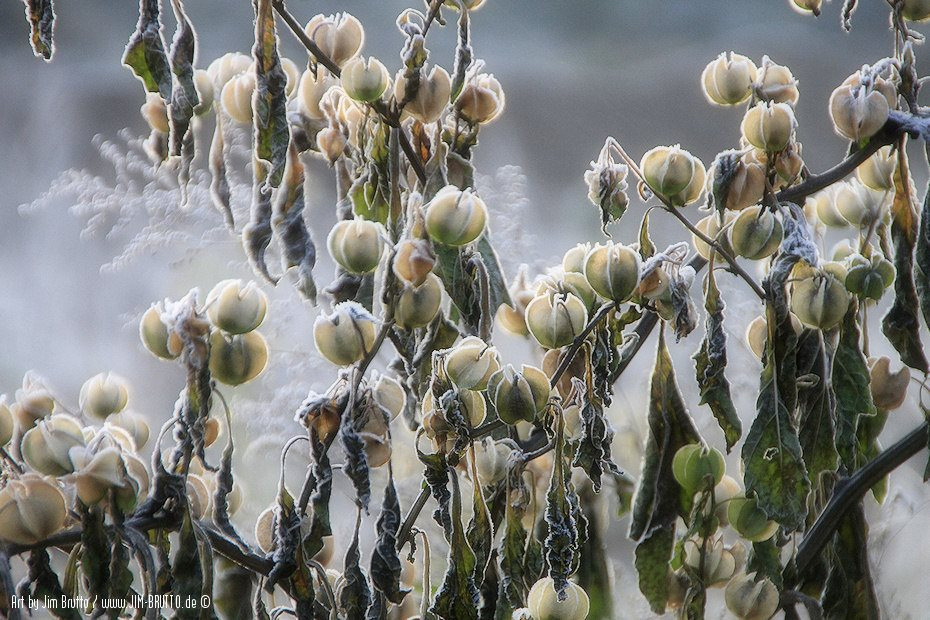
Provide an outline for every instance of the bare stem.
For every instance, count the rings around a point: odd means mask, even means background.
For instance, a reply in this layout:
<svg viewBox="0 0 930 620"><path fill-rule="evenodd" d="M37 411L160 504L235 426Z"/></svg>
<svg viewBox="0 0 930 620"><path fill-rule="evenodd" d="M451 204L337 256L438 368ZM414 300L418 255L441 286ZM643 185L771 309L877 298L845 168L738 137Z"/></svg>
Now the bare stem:
<svg viewBox="0 0 930 620"><path fill-rule="evenodd" d="M396 547L399 551L407 543L411 536L412 529L420 513L424 507L429 497L429 488L423 487L407 514L398 531L396 543Z"/></svg>

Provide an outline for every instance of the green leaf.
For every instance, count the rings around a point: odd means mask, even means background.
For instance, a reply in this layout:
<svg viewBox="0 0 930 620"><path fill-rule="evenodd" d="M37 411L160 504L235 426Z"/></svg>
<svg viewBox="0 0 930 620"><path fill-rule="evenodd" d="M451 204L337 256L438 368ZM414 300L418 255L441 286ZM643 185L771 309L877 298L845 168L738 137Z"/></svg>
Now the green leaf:
<svg viewBox="0 0 930 620"><path fill-rule="evenodd" d="M751 551L747 560L747 572L756 572L768 578L780 589L782 588L783 577L783 573L781 561L781 549L776 545L774 537L764 541L752 543Z"/></svg>
<svg viewBox="0 0 930 620"><path fill-rule="evenodd" d="M401 511L394 483L393 474L389 468L389 476L382 503L381 513L376 524L377 542L372 553L370 566L372 583L375 589L380 592L391 602L400 605L409 590L401 587L401 579L402 565L396 546L396 538L401 519Z"/></svg>
<svg viewBox="0 0 930 620"><path fill-rule="evenodd" d="M877 413L872 400L870 385L870 372L860 346L860 333L856 318L857 314L857 305L854 301L850 306L841 326L841 335L833 360L832 383L836 398L836 444L840 457L848 472L852 472L862 464L858 454L858 441L857 432L861 416L873 416Z"/></svg>
<svg viewBox="0 0 930 620"><path fill-rule="evenodd" d="M162 37L159 18L160 8L160 0L140 0L139 18L136 30L131 37L124 51L122 63L130 68L143 83L148 92L159 93L165 102L171 102L172 86L171 69Z"/></svg>
<svg viewBox="0 0 930 620"><path fill-rule="evenodd" d="M173 582L172 593L182 601L191 600L199 601L203 590L204 577L200 553L200 547L195 533L190 511L186 510L183 517L180 530L178 534L178 543L172 567ZM200 614L199 610L187 608L183 604L174 610L178 618L199 618Z"/></svg>
<svg viewBox="0 0 930 620"><path fill-rule="evenodd" d="M462 524L462 503L457 474L454 469L448 468L453 485L451 513L452 527L449 543L446 572L428 611L440 618L452 618L464 620L476 620L478 616L479 594L473 578L475 566L475 556L468 543Z"/></svg>
<svg viewBox="0 0 930 620"><path fill-rule="evenodd" d="M491 520L491 515L485 499L474 461L474 452L472 448L471 457L471 470L473 478L473 516L466 529L466 536L469 545L475 555L475 572L474 577L477 583L482 580L489 563L493 546L494 526Z"/></svg>
<svg viewBox="0 0 930 620"><path fill-rule="evenodd" d="M29 592L32 598L40 600L48 599L59 600L67 596L64 591L55 572L51 566L48 551L44 549L38 549L30 552L26 562L28 570L27 583L21 584L17 591L21 596ZM56 617L68 620L78 620L81 616L77 609L69 605L61 605L57 607L48 607L46 611ZM12 600L9 596L5 596L5 604ZM24 592L24 587L29 589ZM13 595L12 591L8 594Z"/></svg>
<svg viewBox="0 0 930 620"><path fill-rule="evenodd" d="M871 574L868 555L868 529L861 502L841 517L831 548L828 552L832 566L828 576L822 600L825 617L832 618L860 619L864 620L881 617L881 612Z"/></svg>
<svg viewBox="0 0 930 620"><path fill-rule="evenodd" d="M255 63L256 85L252 100L255 156L268 170L267 182L273 187L278 187L283 176L290 138L290 134L287 119L286 75L281 64L278 52L278 38L276 33L272 0L255 0L255 41L252 52Z"/></svg>
<svg viewBox="0 0 930 620"><path fill-rule="evenodd" d="M891 237L894 247L894 264L896 271L894 286L895 298L892 306L882 319L882 332L898 352L903 363L924 373L928 373L928 365L920 340L918 313L918 301L914 273L914 251L918 228L913 187L910 180L906 154L900 148L898 152L899 161L894 175L895 195L891 210Z"/></svg>
<svg viewBox="0 0 930 620"><path fill-rule="evenodd" d="M507 283L495 251L491 244L488 231L472 245L466 248L453 247L434 242L434 250L437 257L438 273L451 299L460 312L465 324L477 333L481 320L491 320L501 304L511 304ZM472 257L480 260L487 275L487 308L482 308L482 284L479 279L479 270L468 264Z"/></svg>
<svg viewBox="0 0 930 620"><path fill-rule="evenodd" d="M26 17L31 29L30 42L35 55L47 61L51 60L55 50L53 39L55 16L53 0L26 0Z"/></svg>
<svg viewBox="0 0 930 620"><path fill-rule="evenodd" d="M805 330L800 336L797 351L797 371L799 376L817 377L817 381L810 381L805 385L798 388L798 410L799 428L798 432L804 460L813 489L819 489L821 485L821 473L836 471L839 456L836 447L834 423L835 401L828 377L827 366L827 359L822 332L818 330Z"/></svg>
<svg viewBox="0 0 930 620"><path fill-rule="evenodd" d="M698 351L693 356L701 398L700 403L708 405L724 434L728 453L741 436L741 423L732 400L729 383L724 373L727 365L726 338L723 312L726 306L721 298L715 281L713 261L711 261L707 277L705 299L705 307L707 314L705 325L705 336Z"/></svg>
<svg viewBox="0 0 930 620"><path fill-rule="evenodd" d="M635 554L635 566L639 579L639 588L648 601L653 612L657 614L665 614L669 591L669 578L670 570L669 566L674 545L675 533L674 526L661 529L654 529L643 538L636 547Z"/></svg>

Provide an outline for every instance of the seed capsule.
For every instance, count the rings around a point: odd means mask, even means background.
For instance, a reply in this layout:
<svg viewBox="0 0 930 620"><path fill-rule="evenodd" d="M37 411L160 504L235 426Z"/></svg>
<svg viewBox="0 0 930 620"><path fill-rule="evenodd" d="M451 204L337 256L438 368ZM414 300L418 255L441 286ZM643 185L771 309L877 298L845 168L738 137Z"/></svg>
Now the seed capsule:
<svg viewBox="0 0 930 620"><path fill-rule="evenodd" d="M427 391L422 402L423 425L426 433L430 438L435 438L439 435L452 433L453 431L444 418L442 412L437 410L434 398L431 391ZM481 393L470 390L458 390L457 395L464 410L464 414L472 428L479 426L485 420L487 413L485 400Z"/></svg>
<svg viewBox="0 0 930 620"><path fill-rule="evenodd" d="M107 372L99 374L87 380L83 385L80 392L79 403L81 410L89 415L102 419L112 414L120 411L126 406L128 398L128 389L126 381L114 373Z"/></svg>
<svg viewBox="0 0 930 620"><path fill-rule="evenodd" d="M715 240L723 246L725 250L732 251L729 245L728 235L720 233L723 228L731 223L736 217L735 213L727 210L724 214L724 223L722 227L717 213L712 213L698 221L694 226L708 238ZM709 260L713 248L701 238L692 233L692 243L697 253L706 259Z"/></svg>
<svg viewBox="0 0 930 620"><path fill-rule="evenodd" d="M848 226L849 223L838 210L836 205L838 193L846 184L846 182L841 182L830 186L816 193L807 199L806 203L806 207L816 215L817 220L826 226L842 228Z"/></svg>
<svg viewBox="0 0 930 620"><path fill-rule="evenodd" d="M752 542L762 542L772 537L778 529L778 524L768 519L767 515L759 507L755 498L733 498L728 502L727 515L729 524L744 538Z"/></svg>
<svg viewBox="0 0 930 620"><path fill-rule="evenodd" d="M72 448L84 446L86 440L80 424L75 418L65 414L56 414L39 422L24 434L21 445L21 453L27 464L34 470L45 475L59 476L74 472L74 467L69 454Z"/></svg>
<svg viewBox="0 0 930 620"><path fill-rule="evenodd" d="M366 59L359 57L348 60L342 70L341 77L342 86L348 96L359 102L372 102L380 99L387 89L390 82L390 76L385 66L377 59L373 57Z"/></svg>
<svg viewBox="0 0 930 620"><path fill-rule="evenodd" d="M734 222L728 233L731 247L736 254L752 260L759 260L770 256L778 249L783 237L783 227L777 216L767 209L758 205L741 211Z"/></svg>
<svg viewBox="0 0 930 620"><path fill-rule="evenodd" d="M126 466L122 458L121 450L115 447L104 447L98 450L74 450L72 457L74 464L74 479L76 494L83 504L89 506L98 504L105 499L111 490L118 490L129 483L126 473ZM135 489L131 489L130 504L135 501Z"/></svg>
<svg viewBox="0 0 930 620"><path fill-rule="evenodd" d="M893 175L897 166L897 153L893 151L891 146L885 146L880 149L856 169L857 178L866 186L876 191L889 191L894 189Z"/></svg>
<svg viewBox="0 0 930 620"><path fill-rule="evenodd" d="M492 375L488 383L488 394L495 406L501 420L508 424L516 424L520 419L532 423L548 403L550 392L549 379L543 371L533 366L523 365L520 373L510 365Z"/></svg>
<svg viewBox="0 0 930 620"><path fill-rule="evenodd" d="M554 349L570 344L577 334L583 330L588 318L587 310L583 301L575 295L568 293L550 293L536 296L526 307L526 323L530 332L540 345L549 349Z"/></svg>
<svg viewBox="0 0 930 620"><path fill-rule="evenodd" d="M321 314L314 322L314 338L318 351L329 361L339 366L347 366L359 361L372 349L376 336L375 319L364 307L355 302L347 301L336 305L330 315Z"/></svg>
<svg viewBox="0 0 930 620"><path fill-rule="evenodd" d="M179 336L173 333L169 334L168 329L161 317L162 311L161 304L155 304L144 313L140 322L140 337L145 348L156 357L167 360L175 359L181 354L182 346Z"/></svg>
<svg viewBox="0 0 930 620"><path fill-rule="evenodd" d="M321 120L326 116L320 105L323 97L330 88L338 84L337 80L323 69L318 68L316 72L308 70L303 73L300 79L298 87L298 103L300 111L308 117L315 120Z"/></svg>
<svg viewBox="0 0 930 620"><path fill-rule="evenodd" d="M267 364L268 358L268 348L265 339L256 331L231 336L215 330L211 336L210 371L215 379L227 385L236 386L253 380L263 372Z"/></svg>
<svg viewBox="0 0 930 620"><path fill-rule="evenodd" d="M588 615L590 607L589 597L582 587L572 582L568 582L565 600L560 601L552 577L544 577L536 582L531 588L527 598L527 606L533 620L584 620Z"/></svg>
<svg viewBox="0 0 930 620"><path fill-rule="evenodd" d="M132 437L133 447L137 450L142 450L148 442L150 432L150 428L144 415L126 410L120 412L112 415L107 418L107 425L113 425L125 431Z"/></svg>
<svg viewBox="0 0 930 620"><path fill-rule="evenodd" d="M460 341L456 346L446 351L445 362L445 369L449 378L459 389L470 390L483 390L488 386L488 382L491 376L501 368L497 350L476 336L469 336Z"/></svg>
<svg viewBox="0 0 930 620"><path fill-rule="evenodd" d="M165 102L159 94L148 92L146 95L146 101L140 109L141 114L151 129L165 134L169 134L169 121Z"/></svg>
<svg viewBox="0 0 930 620"><path fill-rule="evenodd" d="M314 41L321 51L337 65L343 67L347 61L358 54L364 42L365 37L363 27L357 18L347 13L338 13L330 16L319 14L313 17L306 25L305 32L310 39Z"/></svg>
<svg viewBox="0 0 930 620"><path fill-rule="evenodd" d="M341 128L329 126L322 129L316 134L316 141L317 147L320 152L331 165L341 158L345 153L345 149L347 142L346 138Z"/></svg>
<svg viewBox="0 0 930 620"><path fill-rule="evenodd" d="M12 439L15 429L15 420L12 411L6 402L6 396L0 397L0 447L6 446Z"/></svg>
<svg viewBox="0 0 930 620"><path fill-rule="evenodd" d="M398 72L395 82L394 91L394 97L398 102L407 101L403 109L403 113L425 124L436 122L441 116L450 100L451 90L451 78L445 69L437 65L433 67L429 73L421 72L420 82L415 95L408 102L407 82L403 71Z"/></svg>
<svg viewBox="0 0 930 620"><path fill-rule="evenodd" d="M259 327L264 320L267 308L267 297L257 285L253 282L244 283L240 280L234 280L230 279L219 282L208 295L205 303L210 321L217 327L230 334L240 334L249 332Z"/></svg>
<svg viewBox="0 0 930 620"><path fill-rule="evenodd" d="M688 152L676 146L661 146L653 148L643 156L640 166L646 181L650 188L658 194L670 200L690 188L695 174L701 175L703 171L697 172L698 166L704 167ZM685 203L674 203L679 206Z"/></svg>
<svg viewBox="0 0 930 620"><path fill-rule="evenodd" d="M725 463L722 455L718 450L699 444L688 444L679 449L673 458L673 474L676 480L686 492L696 493L708 485L713 486L720 482L725 472Z"/></svg>
<svg viewBox="0 0 930 620"><path fill-rule="evenodd" d="M889 105L885 96L879 91L864 84L857 86L842 85L833 91L828 104L836 133L854 142L859 142L869 138L876 133L885 123L889 114Z"/></svg>
<svg viewBox="0 0 930 620"><path fill-rule="evenodd" d="M885 291L895 280L895 269L892 263L883 257L882 253L875 251L869 259L855 253L847 259L848 267L844 283L848 291L861 297L877 301L881 299Z"/></svg>
<svg viewBox="0 0 930 620"><path fill-rule="evenodd" d="M487 486L496 484L504 479L507 474L509 459L514 449L505 441L498 441L485 437L475 443L475 465L480 483Z"/></svg>
<svg viewBox="0 0 930 620"><path fill-rule="evenodd" d="M380 407L387 413L391 420L395 419L405 408L407 396L405 390L397 380L387 375L374 372L371 382L372 395L376 403Z"/></svg>
<svg viewBox="0 0 930 620"><path fill-rule="evenodd" d="M27 545L36 543L46 539L63 528L67 517L65 498L58 486L39 475L27 473L18 478L9 479L0 492L0 513L3 517L0 521L0 539L15 544Z"/></svg>
<svg viewBox="0 0 930 620"><path fill-rule="evenodd" d="M406 283L416 286L422 285L431 273L436 261L435 255L428 241L424 239L406 239L397 243L392 264L392 268L395 275Z"/></svg>
<svg viewBox="0 0 930 620"><path fill-rule="evenodd" d="M758 79L754 87L756 94L761 100L774 103L783 103L793 106L797 103L799 96L797 81L788 67L774 63L765 55L758 75Z"/></svg>
<svg viewBox="0 0 930 620"><path fill-rule="evenodd" d="M198 69L194 71L194 82L196 91L198 95L198 103L193 110L196 115L201 116L209 112L212 108L215 95L213 80L206 70Z"/></svg>
<svg viewBox="0 0 930 620"><path fill-rule="evenodd" d="M479 73L468 80L455 102L455 108L462 117L473 124L486 124L496 119L503 112L505 105L505 95L500 83L492 74Z"/></svg>
<svg viewBox="0 0 930 620"><path fill-rule="evenodd" d="M822 3L822 0L791 0L792 7L803 13L811 13L816 16L820 15Z"/></svg>
<svg viewBox="0 0 930 620"><path fill-rule="evenodd" d="M746 112L741 125L742 135L748 143L768 153L777 153L787 148L794 134L796 123L792 108L787 103L778 103L760 102Z"/></svg>
<svg viewBox="0 0 930 620"><path fill-rule="evenodd" d="M442 285L440 279L434 274L430 273L424 283L416 287L406 283L397 300L395 308L395 317L397 325L404 329L415 329L429 324L439 312L442 299Z"/></svg>
<svg viewBox="0 0 930 620"><path fill-rule="evenodd" d="M224 111L236 122L242 124L250 124L252 120L252 98L256 85L256 78L254 72L245 72L232 77L225 85L222 90L221 101Z"/></svg>
<svg viewBox="0 0 930 620"><path fill-rule="evenodd" d="M833 203L838 213L851 225L862 229L873 224L883 217L887 209L887 202L888 192L879 192L870 189L858 181L854 180L838 184L833 199Z"/></svg>
<svg viewBox="0 0 930 620"><path fill-rule="evenodd" d="M882 411L890 411L898 408L902 405L907 394L907 390L910 384L910 369L906 366L902 366L897 372L891 372L890 368L891 360L886 355L870 361L870 389L875 406Z"/></svg>
<svg viewBox="0 0 930 620"><path fill-rule="evenodd" d="M699 538L690 538L684 542L684 560L685 564L699 574L704 584L709 587L721 586L732 577L736 569L736 559L729 549L725 548L721 539L715 538L705 542Z"/></svg>
<svg viewBox="0 0 930 620"><path fill-rule="evenodd" d="M924 21L930 18L930 0L904 0L902 10L902 16L906 19L912 21Z"/></svg>
<svg viewBox="0 0 930 620"><path fill-rule="evenodd" d="M748 100L752 93L752 85L756 79L757 71L756 65L748 57L732 52L720 54L715 60L710 62L702 72L701 82L704 95L711 103L722 106L731 106L741 104Z"/></svg>
<svg viewBox="0 0 930 620"><path fill-rule="evenodd" d="M759 203L763 196L765 188L765 167L747 155L735 161L735 168L729 172L729 182L726 188L724 208L737 211ZM712 169L710 178L708 182L708 192L712 191L713 186L720 172L715 164Z"/></svg>
<svg viewBox="0 0 930 620"><path fill-rule="evenodd" d="M587 253L584 262L584 273L588 282L594 290L604 298L617 302L625 302L630 298L640 281L641 260L638 252L627 246L609 242L605 245L598 244Z"/></svg>
<svg viewBox="0 0 930 620"><path fill-rule="evenodd" d="M249 70L253 61L250 56L237 52L229 52L211 62L207 69L207 73L212 81L215 92L221 92L224 86L234 77Z"/></svg>
<svg viewBox="0 0 930 620"><path fill-rule="evenodd" d="M381 227L375 222L359 219L338 221L327 237L327 247L334 260L347 272L360 275L372 272L376 269L380 261L384 246Z"/></svg>
<svg viewBox="0 0 930 620"><path fill-rule="evenodd" d="M834 276L826 272L800 265L793 270L796 275L791 285L791 310L802 323L813 329L826 330L836 326L846 314L850 300L849 295L843 283Z"/></svg>
<svg viewBox="0 0 930 620"><path fill-rule="evenodd" d="M452 185L447 185L438 191L426 207L425 226L431 238L441 243L452 246L463 246L476 240L484 231L487 219L487 206L471 189L460 190Z"/></svg>
<svg viewBox="0 0 930 620"><path fill-rule="evenodd" d="M503 304L498 308L497 315L502 327L514 334L525 336L529 333L526 325L525 314L526 307L534 297L534 293L526 283L526 266L522 265L514 282L509 289L512 305Z"/></svg>
<svg viewBox="0 0 930 620"><path fill-rule="evenodd" d="M740 619L747 620L767 620L775 614L779 605L779 593L774 584L769 580L756 574L750 575L740 573L732 578L725 590L725 600L727 608Z"/></svg>

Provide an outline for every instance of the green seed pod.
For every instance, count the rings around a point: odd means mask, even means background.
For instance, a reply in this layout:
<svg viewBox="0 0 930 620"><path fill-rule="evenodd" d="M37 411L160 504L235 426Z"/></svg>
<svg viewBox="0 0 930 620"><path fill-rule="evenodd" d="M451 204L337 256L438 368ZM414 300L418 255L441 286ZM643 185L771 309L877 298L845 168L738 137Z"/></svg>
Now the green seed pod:
<svg viewBox="0 0 930 620"><path fill-rule="evenodd" d="M359 361L372 349L376 336L375 319L364 307L355 302L348 301L336 305L330 315L321 314L314 322L314 340L318 350L327 360L339 366L347 366Z"/></svg>
<svg viewBox="0 0 930 620"><path fill-rule="evenodd" d="M692 204L698 201L704 192L707 176L706 169L702 161L697 156L692 156L694 167L694 171L691 180L686 188L677 194L668 197L669 202L675 206L684 206Z"/></svg>
<svg viewBox="0 0 930 620"><path fill-rule="evenodd" d="M879 410L890 411L899 408L905 400L911 377L910 370L907 366L903 366L896 372L890 372L891 359L886 356L869 359L870 375L870 388L874 404Z"/></svg>
<svg viewBox="0 0 930 620"><path fill-rule="evenodd" d="M830 260L840 262L844 261L851 256L858 253L857 248L853 246L852 242L848 239L842 239L833 246L829 252ZM871 251L871 245L869 245L869 251Z"/></svg>
<svg viewBox="0 0 930 620"><path fill-rule="evenodd" d="M912 21L925 21L930 18L930 0L904 0L902 10L902 14L905 19Z"/></svg>
<svg viewBox="0 0 930 620"><path fill-rule="evenodd" d="M679 195L690 187L699 166L704 167L688 151L682 150L679 144L674 146L662 146L656 147L645 153L641 161L640 167L647 183L654 192L668 199ZM679 206L685 203L675 203Z"/></svg>
<svg viewBox="0 0 930 620"><path fill-rule="evenodd" d="M126 380L114 373L106 372L97 375L87 380L81 388L79 399L79 406L84 413L97 418L103 419L112 414L117 413L126 407L128 399L128 386Z"/></svg>
<svg viewBox="0 0 930 620"><path fill-rule="evenodd" d="M205 304L209 319L218 328L230 334L240 334L249 332L260 326L264 319L267 309L267 298L258 286L253 282L244 283L240 280L229 279L219 282L211 291L207 297Z"/></svg>
<svg viewBox="0 0 930 620"><path fill-rule="evenodd" d="M441 412L436 409L434 398L431 391L427 391L422 402L423 425L429 438L435 437L436 433L452 433L453 430L444 419ZM458 395L468 421L473 428L479 426L486 419L487 409L485 400L481 393L475 391L460 389ZM428 418L432 423L427 423Z"/></svg>
<svg viewBox="0 0 930 620"><path fill-rule="evenodd" d="M370 273L376 269L380 261L384 246L381 227L375 222L359 219L339 221L332 229L327 238L327 247L334 260L347 272L358 275Z"/></svg>
<svg viewBox="0 0 930 620"><path fill-rule="evenodd" d="M743 495L743 491L738 481L729 475L724 475L721 480L714 488L714 504L716 507L715 515L721 525L725 526L729 524L727 510L730 500L736 497Z"/></svg>
<svg viewBox="0 0 930 620"><path fill-rule="evenodd" d="M835 131L839 135L857 143L871 137L885 124L890 110L888 101L883 93L866 84L854 85L843 84L832 92L829 102L829 108Z"/></svg>
<svg viewBox="0 0 930 620"><path fill-rule="evenodd" d="M165 360L173 360L180 356L182 345L179 337L173 333L169 334L168 328L161 318L163 309L160 303L149 308L144 314L140 322L140 338L146 349L155 356Z"/></svg>
<svg viewBox="0 0 930 620"><path fill-rule="evenodd" d="M598 305L598 295L582 272L566 272L559 275L552 275L540 279L535 290L535 295L531 296L530 301L537 296L549 294L571 294L577 297L583 302L586 309L590 312Z"/></svg>
<svg viewBox="0 0 930 620"><path fill-rule="evenodd" d="M363 27L359 20L349 13L339 13L328 16L317 14L305 25L305 33L319 47L321 51L337 65L342 68L350 58L354 58L359 52L365 40L365 35Z"/></svg>
<svg viewBox="0 0 930 620"><path fill-rule="evenodd" d="M732 211L738 211L759 203L763 196L765 188L765 167L747 155L737 159L734 170L728 171L729 183L726 187L725 208ZM712 188L719 173L717 166L713 166L707 187ZM716 164L722 160L715 160Z"/></svg>
<svg viewBox="0 0 930 620"><path fill-rule="evenodd" d="M741 127L743 136L748 143L768 153L777 153L788 147L794 134L796 123L792 108L787 103L780 103L760 102L748 110L744 116Z"/></svg>
<svg viewBox="0 0 930 620"><path fill-rule="evenodd" d="M690 538L684 542L684 561L686 565L698 573L704 584L709 587L721 586L731 578L736 570L736 559L729 549L725 548L723 542L720 538L715 538L705 541L699 538Z"/></svg>
<svg viewBox="0 0 930 620"><path fill-rule="evenodd" d="M467 81L460 94L455 101L455 107L461 117L473 124L488 124L500 116L505 107L506 98L500 83L492 74L479 73Z"/></svg>
<svg viewBox="0 0 930 620"><path fill-rule="evenodd" d="M894 189L893 175L896 169L898 156L890 145L881 148L856 169L856 174L858 178L865 186L878 191L890 191Z"/></svg>
<svg viewBox="0 0 930 620"><path fill-rule="evenodd" d="M397 102L408 101L403 108L403 114L414 118L420 122L426 124L437 122L450 101L451 89L451 78L445 69L437 65L428 72L422 70L418 88L414 97L408 100L407 83L404 71L399 71L395 79L394 97Z"/></svg>
<svg viewBox="0 0 930 620"><path fill-rule="evenodd" d="M845 281L845 286L848 291L861 297L877 301L881 299L885 291L895 280L895 269L892 263L879 252L874 252L870 258L866 258L858 254L854 254L847 259L848 266Z"/></svg>
<svg viewBox="0 0 930 620"><path fill-rule="evenodd" d="M256 331L230 336L218 330L213 332L210 339L211 345L209 368L214 378L222 383L232 386L237 386L252 380L261 374L267 365L268 357L268 348L264 337Z"/></svg>
<svg viewBox="0 0 930 620"><path fill-rule="evenodd" d="M470 189L460 190L452 185L447 185L438 191L426 207L425 222L426 229L431 238L446 245L455 246L463 246L475 241L484 231L487 220L487 209L485 203Z"/></svg>
<svg viewBox="0 0 930 620"><path fill-rule="evenodd" d="M0 513L3 517L0 521L0 539L15 544L26 545L33 544L46 539L63 528L67 518L66 499L56 484L36 474L26 473L20 477L7 480L6 484L0 491Z"/></svg>
<svg viewBox="0 0 930 620"><path fill-rule="evenodd" d="M422 285L417 286L405 284L397 300L395 308L395 317L397 325L404 329L412 329L426 326L435 318L439 311L442 298L442 285L440 279L434 274L430 273Z"/></svg>
<svg viewBox="0 0 930 620"><path fill-rule="evenodd" d="M390 76L385 66L376 58L370 56L367 60L361 57L356 57L346 62L342 69L341 76L342 86L348 96L356 101L369 103L379 100L387 89L390 82Z"/></svg>
<svg viewBox="0 0 930 620"><path fill-rule="evenodd" d="M768 519L766 513L759 507L755 498L747 498L743 497L730 499L727 510L727 518L730 525L744 538L752 542L761 542L772 537L778 529L778 524Z"/></svg>
<svg viewBox="0 0 930 620"><path fill-rule="evenodd" d="M779 593L775 585L769 580L756 574L750 575L740 573L732 578L725 589L725 600L727 608L735 615L742 620L767 620L775 614L779 606Z"/></svg>
<svg viewBox="0 0 930 620"><path fill-rule="evenodd" d="M75 470L70 455L71 448L84 446L86 440L80 422L67 414L57 414L40 421L23 435L21 446L21 453L26 463L35 471L46 475L59 476L71 473Z"/></svg>
<svg viewBox="0 0 930 620"><path fill-rule="evenodd" d="M720 54L715 60L710 62L702 72L701 81L702 89L706 98L710 103L721 106L732 106L739 105L747 101L752 94L752 86L756 79L757 67L748 57L732 52Z"/></svg>
<svg viewBox="0 0 930 620"><path fill-rule="evenodd" d="M850 298L845 286L839 279L823 270L818 270L800 265L794 269L795 278L790 287L791 294L790 303L791 310L803 324L813 329L826 330L836 326L842 319L848 309Z"/></svg>
<svg viewBox="0 0 930 620"><path fill-rule="evenodd" d="M497 349L475 336L468 336L445 353L445 369L449 379L461 390L485 390L492 375L500 369L500 363Z"/></svg>
<svg viewBox="0 0 930 620"><path fill-rule="evenodd" d="M532 423L549 402L550 390L549 379L543 371L533 366L524 365L518 374L513 366L509 365L492 375L488 383L488 394L502 421L512 425L522 420Z"/></svg>
<svg viewBox="0 0 930 620"><path fill-rule="evenodd" d="M536 582L530 589L527 599L527 606L533 620L583 620L588 617L590 606L589 597L582 587L572 582L568 582L565 600L559 600L552 577L544 577Z"/></svg>
<svg viewBox="0 0 930 620"><path fill-rule="evenodd" d="M782 103L792 106L796 104L799 98L799 91L797 85L797 81L788 67L774 63L768 56L763 56L762 64L757 75L757 80L754 86L754 91L763 102Z"/></svg>
<svg viewBox="0 0 930 620"><path fill-rule="evenodd" d="M783 227L778 217L769 210L759 205L742 210L739 214L728 232L731 247L736 254L752 260L759 260L772 255L778 248L783 238Z"/></svg>
<svg viewBox="0 0 930 620"><path fill-rule="evenodd" d="M725 466L723 455L714 448L695 443L686 445L679 449L673 458L672 468L674 477L686 492L697 493L709 485L714 486L720 482L725 472Z"/></svg>
<svg viewBox="0 0 930 620"><path fill-rule="evenodd" d="M526 324L531 334L538 343L545 348L553 349L568 345L584 328L588 319L588 313L583 301L575 295L568 293L548 293L536 296L526 307Z"/></svg>
<svg viewBox="0 0 930 620"><path fill-rule="evenodd" d="M631 247L608 242L604 245L598 244L587 253L584 263L584 273L588 282L594 290L603 297L614 302L625 302L630 298L640 281L641 262L639 253Z"/></svg>

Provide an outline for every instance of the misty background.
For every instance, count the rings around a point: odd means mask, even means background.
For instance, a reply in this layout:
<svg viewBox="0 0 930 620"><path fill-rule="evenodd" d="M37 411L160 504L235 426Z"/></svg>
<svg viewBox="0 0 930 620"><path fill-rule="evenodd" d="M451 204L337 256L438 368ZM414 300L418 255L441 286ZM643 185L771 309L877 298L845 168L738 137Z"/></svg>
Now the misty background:
<svg viewBox="0 0 930 620"><path fill-rule="evenodd" d="M719 151L738 145L741 110L711 107L698 85L701 69L721 52L735 50L760 63L763 53L790 68L799 81L798 134L806 164L817 173L843 158L847 143L834 135L827 112L828 94L851 73L888 55L893 40L884 2L862 2L848 34L839 28L839 3L828 4L819 20L792 12L785 1L585 0L562 1L490 0L472 16L472 46L506 90L507 108L502 117L482 131L475 161L486 191L498 248L510 277L520 261L538 269L555 263L573 243L600 240L598 210L588 202L582 175L610 134L635 158L654 145L680 143L708 164ZM154 301L199 287L204 295L220 278L252 277L233 237L178 238L116 269L104 269L146 224L145 216L110 235L107 217L87 229L87 217L73 214L74 194L47 191L72 168L112 181L114 173L93 137L121 144L120 129L141 137L149 131L138 110L144 99L143 87L118 60L137 20L137 3L126 0L57 2L56 55L49 65L32 56L21 2L4 2L0 8L0 296L0 392L13 395L27 370L39 372L64 402L75 404L84 379L110 369L131 381L130 407L149 415L154 431L169 417L184 375L180 367L153 359L139 344L136 317ZM247 463L245 516L254 516L272 500L280 444L301 429L292 421L294 410L309 389L323 390L336 375L332 366L315 360L310 329L317 310L300 301L294 288L283 282L274 290L264 286L274 302L263 330L272 346L268 375L256 385L231 389L236 417L238 463ZM892 491L882 508L866 498L872 524L873 565L884 610L891 617L920 617L924 611L923 561L930 548L924 533L930 525L927 489L919 483L925 453L892 476ZM404 7L423 8L413 0L290 0L289 9L304 23L314 14L348 10L367 28L364 54L377 56L395 73L403 40L393 21ZM251 1L197 0L186 7L199 35L199 68L228 50L249 53L252 38ZM730 377L746 427L752 416L760 366L743 342L742 329L760 310L741 285L720 277L730 317ZM620 432L618 459L635 477L639 434L644 428L645 398L653 348L650 342L620 382L612 419ZM314 273L322 289L334 274L322 243L333 221L333 179L325 165L318 160L308 168L308 213L321 258ZM611 544L627 610L649 615L637 592L623 522L611 529ZM699 330L672 348L686 402L697 403L691 356L701 340ZM882 440L886 446L922 421L914 400L892 414ZM452 69L454 26L429 31L430 60ZM617 241L634 242L643 208L636 200L622 221L609 229ZM532 360L532 346L496 331L496 342L508 362ZM659 245L685 238L677 222L658 213L652 219L653 235ZM690 408L707 439L720 446L720 435L705 407ZM289 32L282 32L281 52L301 65L307 58ZM208 204L193 205L204 232L223 223ZM418 468L411 466L404 492L407 506L418 485ZM911 156L919 189L927 170L915 151ZM303 464L295 455L293 481L298 486ZM929 61L926 47L917 48L918 67ZM168 9L166 37L169 41L174 24ZM692 206L686 214L694 221L702 215Z"/></svg>

